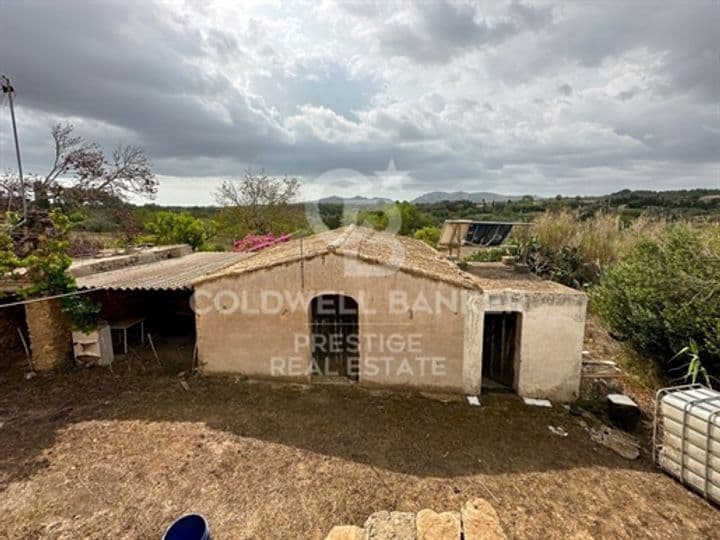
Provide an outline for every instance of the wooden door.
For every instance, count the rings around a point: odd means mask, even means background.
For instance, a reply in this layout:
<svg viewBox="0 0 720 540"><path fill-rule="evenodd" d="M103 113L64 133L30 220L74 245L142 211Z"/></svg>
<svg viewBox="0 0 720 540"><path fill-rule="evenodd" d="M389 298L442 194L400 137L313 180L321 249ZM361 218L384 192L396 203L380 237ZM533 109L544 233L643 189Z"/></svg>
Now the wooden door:
<svg viewBox="0 0 720 540"><path fill-rule="evenodd" d="M520 314L513 312L504 312L502 313L486 313L484 319L482 375L508 387L514 387L516 350L519 344Z"/></svg>
<svg viewBox="0 0 720 540"><path fill-rule="evenodd" d="M312 300L310 309L311 347L313 359L322 375L338 375L345 376L354 380L358 380L358 306L356 301L350 297L339 295L321 295Z"/></svg>

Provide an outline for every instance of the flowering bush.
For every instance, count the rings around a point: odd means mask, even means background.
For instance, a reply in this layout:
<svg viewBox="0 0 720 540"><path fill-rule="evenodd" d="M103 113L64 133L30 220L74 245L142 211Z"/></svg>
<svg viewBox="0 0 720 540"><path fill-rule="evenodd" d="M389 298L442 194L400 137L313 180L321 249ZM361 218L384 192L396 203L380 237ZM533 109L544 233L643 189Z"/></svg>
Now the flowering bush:
<svg viewBox="0 0 720 540"><path fill-rule="evenodd" d="M238 252L255 252L279 243L288 242L293 236L287 233L276 237L272 232L265 235L255 235L251 234L247 235L240 240L236 240L233 244L233 251Z"/></svg>

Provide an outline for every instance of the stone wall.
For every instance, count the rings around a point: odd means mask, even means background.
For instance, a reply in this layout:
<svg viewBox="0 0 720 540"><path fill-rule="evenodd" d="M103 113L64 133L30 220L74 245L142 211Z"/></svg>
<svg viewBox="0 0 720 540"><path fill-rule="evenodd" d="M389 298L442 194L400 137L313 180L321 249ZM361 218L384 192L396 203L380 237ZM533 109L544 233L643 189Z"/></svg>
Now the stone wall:
<svg viewBox="0 0 720 540"><path fill-rule="evenodd" d="M163 260L182 257L192 253L192 249L189 245L183 244L177 245L161 246L145 249L137 249L130 253L86 259L79 259L74 261L70 269L70 273L76 278L127 267L151 263Z"/></svg>
<svg viewBox="0 0 720 540"><path fill-rule="evenodd" d="M272 377L310 381L311 358L309 305L312 298L324 294L341 294L355 298L359 307L359 385L409 387L439 391L460 392L469 385L462 379L465 373L476 374L475 386L479 391L479 369L465 369L466 362L480 363L481 334L472 336L482 328L466 325L463 311L472 298L479 304L480 291L463 289L441 282L331 254L235 277L229 276L200 284L195 287L198 345L201 370L205 374L241 374L256 378ZM265 292L270 301L263 303Z"/></svg>
<svg viewBox="0 0 720 540"><path fill-rule="evenodd" d="M49 371L60 366L71 358L72 348L72 338L69 323L58 300L48 300L25 304L25 310L33 362L36 371Z"/></svg>

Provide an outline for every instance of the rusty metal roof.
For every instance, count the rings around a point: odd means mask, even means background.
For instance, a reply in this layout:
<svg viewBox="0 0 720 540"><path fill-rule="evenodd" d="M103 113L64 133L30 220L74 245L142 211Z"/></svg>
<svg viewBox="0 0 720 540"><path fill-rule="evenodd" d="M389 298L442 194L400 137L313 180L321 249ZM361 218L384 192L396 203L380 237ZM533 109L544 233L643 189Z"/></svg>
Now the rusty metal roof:
<svg viewBox="0 0 720 540"><path fill-rule="evenodd" d="M251 255L246 253L224 252L198 252L181 257L169 259L78 277L76 281L80 289L86 289L97 288L111 290L192 290L192 282L204 276L218 272L237 263Z"/></svg>

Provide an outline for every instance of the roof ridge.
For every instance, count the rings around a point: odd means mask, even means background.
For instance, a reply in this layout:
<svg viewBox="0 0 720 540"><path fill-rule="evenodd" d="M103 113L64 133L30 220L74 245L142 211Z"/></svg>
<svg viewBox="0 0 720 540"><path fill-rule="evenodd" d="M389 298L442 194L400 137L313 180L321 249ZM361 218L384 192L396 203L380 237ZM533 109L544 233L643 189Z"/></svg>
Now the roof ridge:
<svg viewBox="0 0 720 540"><path fill-rule="evenodd" d="M379 265L409 274L419 275L435 280L466 288L480 289L479 285L467 277L464 272L434 249L419 240L352 224L340 229L324 231L308 237L295 239L290 242L276 245L260 251L247 259L211 275L204 276L194 281L195 284L228 276L235 276L249 272L290 264L303 259L308 260L328 254L352 258L365 262ZM400 244L395 247L395 241Z"/></svg>
<svg viewBox="0 0 720 540"><path fill-rule="evenodd" d="M328 251L333 253L341 247L348 239L357 228L355 224L351 224L345 228L345 230L326 246Z"/></svg>

